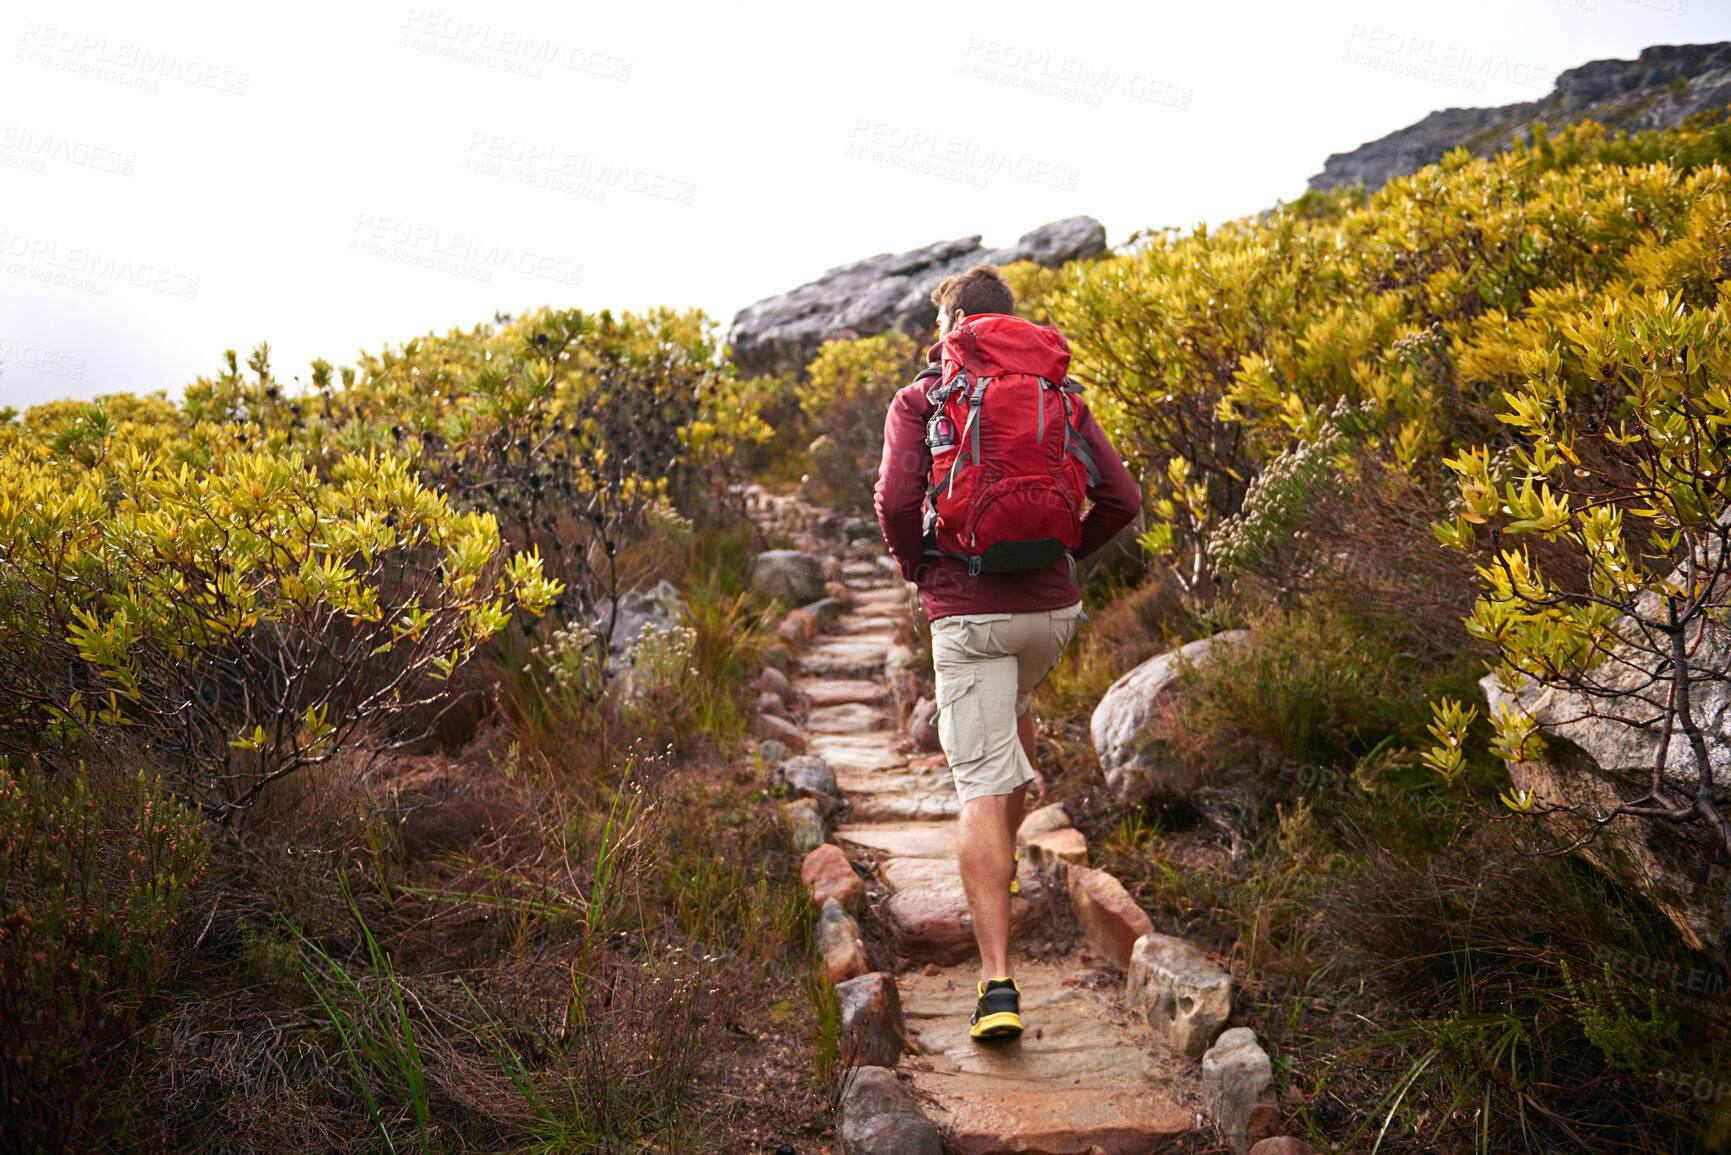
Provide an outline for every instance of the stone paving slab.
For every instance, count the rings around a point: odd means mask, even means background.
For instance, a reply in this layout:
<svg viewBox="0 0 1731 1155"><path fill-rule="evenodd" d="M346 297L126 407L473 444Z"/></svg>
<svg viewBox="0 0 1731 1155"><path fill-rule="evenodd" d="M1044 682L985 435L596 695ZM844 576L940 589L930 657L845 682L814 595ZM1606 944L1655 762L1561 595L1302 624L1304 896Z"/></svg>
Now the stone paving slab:
<svg viewBox="0 0 1731 1155"><path fill-rule="evenodd" d="M1096 1148L1109 1152L1146 1152L1195 1125L1191 1111L1179 1106L1162 1088L1197 1082L1180 1054L1130 1029L1127 1012L1106 994L1082 988L1069 964L1020 962L1017 967L1026 1033L1012 1042L977 1043L968 1037L966 1020L976 1000L974 969L964 966L932 975L912 971L898 979L904 1014L926 1060L914 1074L915 1085L936 1101L938 1121L951 1127L957 1150L973 1152L1047 1152L1051 1155L1084 1155Z"/></svg>
<svg viewBox="0 0 1731 1155"><path fill-rule="evenodd" d="M849 812L854 821L864 823L951 819L959 812L959 802L952 786L932 784L913 774L893 775L837 772L837 782L850 806Z"/></svg>
<svg viewBox="0 0 1731 1155"><path fill-rule="evenodd" d="M881 672L887 655L888 643L883 641L830 640L816 644L796 660L801 673L823 677L857 679Z"/></svg>
<svg viewBox="0 0 1731 1155"><path fill-rule="evenodd" d="M843 825L835 831L838 840L905 858L955 858L955 824L951 822L914 821L910 822L890 822L865 825Z"/></svg>
<svg viewBox="0 0 1731 1155"><path fill-rule="evenodd" d="M887 730L863 734L812 734L807 743L807 753L823 758L839 777L846 772L864 772L906 768L907 756L897 750L897 736Z"/></svg>
<svg viewBox="0 0 1731 1155"><path fill-rule="evenodd" d="M853 703L872 705L881 704L889 700L888 688L881 683L866 679L829 679L795 678L791 683L795 692L800 694L816 708Z"/></svg>
<svg viewBox="0 0 1731 1155"><path fill-rule="evenodd" d="M898 616L886 616L882 610L874 614L842 614L837 623L839 631L845 635L868 633L877 633L893 635L902 618Z"/></svg>
<svg viewBox="0 0 1731 1155"><path fill-rule="evenodd" d="M861 734L891 728L890 713L878 707L857 702L832 706L814 708L808 712L803 728L810 734Z"/></svg>

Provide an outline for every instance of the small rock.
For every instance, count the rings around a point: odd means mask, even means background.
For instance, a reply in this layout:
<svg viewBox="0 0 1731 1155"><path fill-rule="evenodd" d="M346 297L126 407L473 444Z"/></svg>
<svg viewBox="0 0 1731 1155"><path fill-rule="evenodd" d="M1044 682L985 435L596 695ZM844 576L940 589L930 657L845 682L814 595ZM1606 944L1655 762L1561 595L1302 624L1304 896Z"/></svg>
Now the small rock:
<svg viewBox="0 0 1731 1155"><path fill-rule="evenodd" d="M821 625L817 617L805 608L797 608L787 613L786 620L794 621L798 623L804 634L804 639L808 641L816 637L821 631Z"/></svg>
<svg viewBox="0 0 1731 1155"><path fill-rule="evenodd" d="M893 1071L882 1067L862 1066L845 1078L835 1122L835 1133L843 1155L942 1155L942 1141L936 1128L921 1111L912 1097L898 1082Z"/></svg>
<svg viewBox="0 0 1731 1155"><path fill-rule="evenodd" d="M1044 831L1028 839L1023 847L1024 862L1041 875L1055 876L1064 868L1072 865L1086 867L1089 860L1086 840L1081 831L1072 828Z"/></svg>
<svg viewBox="0 0 1731 1155"><path fill-rule="evenodd" d="M754 563L751 579L751 588L762 597L780 599L784 604L800 605L823 597L826 577L822 560L813 555L791 550L771 550L758 555Z"/></svg>
<svg viewBox="0 0 1731 1155"><path fill-rule="evenodd" d="M819 631L833 626L841 616L843 605L841 600L830 596L826 596L799 608L801 612L808 615L814 620Z"/></svg>
<svg viewBox="0 0 1731 1155"><path fill-rule="evenodd" d="M851 913L857 914L863 905L864 893L863 882L839 846L825 842L807 853L801 865L801 880L815 904L821 907L829 898L835 898Z"/></svg>
<svg viewBox="0 0 1731 1155"><path fill-rule="evenodd" d="M758 756L767 765L773 766L790 757L792 753L786 745L778 740L769 739L760 743L757 749Z"/></svg>
<svg viewBox="0 0 1731 1155"><path fill-rule="evenodd" d="M841 583L843 576L843 563L840 558L833 556L824 556L821 563L826 582Z"/></svg>
<svg viewBox="0 0 1731 1155"><path fill-rule="evenodd" d="M906 1030L896 982L891 975L881 972L872 972L836 985L836 992L841 1031L841 1053L851 1066L895 1067L904 1048Z"/></svg>
<svg viewBox="0 0 1731 1155"><path fill-rule="evenodd" d="M1232 1005L1232 981L1228 973L1208 959L1198 948L1183 939L1152 932L1136 940L1128 970L1125 1000L1133 1010L1142 1015L1156 1035L1193 1058L1201 1056L1230 1017Z"/></svg>
<svg viewBox="0 0 1731 1155"><path fill-rule="evenodd" d="M1067 870L1067 887L1073 911L1087 943L1093 950L1111 959L1121 968L1128 968L1136 940L1153 931L1151 920L1136 904L1117 879L1105 871L1083 867L1072 867Z"/></svg>
<svg viewBox="0 0 1731 1155"><path fill-rule="evenodd" d="M845 607L851 604L852 598L851 592L842 581L837 578L825 582L825 591L827 596L836 600ZM839 574L839 562L836 570Z"/></svg>
<svg viewBox="0 0 1731 1155"><path fill-rule="evenodd" d="M784 810L790 831L790 837L795 853L804 854L825 843L826 835L821 809L812 799L801 799L784 805Z"/></svg>
<svg viewBox="0 0 1731 1155"><path fill-rule="evenodd" d="M796 649L803 645L808 638L803 622L790 616L782 620L777 626L775 632L777 636L788 646Z"/></svg>
<svg viewBox="0 0 1731 1155"><path fill-rule="evenodd" d="M921 697L915 704L907 726L907 732L918 750L929 752L940 751L941 745L936 721L937 706L933 698Z"/></svg>
<svg viewBox="0 0 1731 1155"><path fill-rule="evenodd" d="M778 740L796 752L803 752L807 744L805 735L799 727L787 719L770 715L758 714L754 721L759 736Z"/></svg>
<svg viewBox="0 0 1731 1155"><path fill-rule="evenodd" d="M1245 1155L1253 1140L1253 1118L1260 1112L1264 1121L1269 1113L1278 1111L1272 1076L1272 1063L1250 1028L1239 1027L1226 1030L1202 1058L1204 1094L1208 1110L1235 1155Z"/></svg>
<svg viewBox="0 0 1731 1155"><path fill-rule="evenodd" d="M773 667L765 667L759 675L758 685L760 692L774 693L785 703L791 701L794 692L790 682L784 673Z"/></svg>
<svg viewBox="0 0 1731 1155"><path fill-rule="evenodd" d="M814 953L823 960L831 984L837 984L870 972L869 960L858 923L833 896L825 901L813 930Z"/></svg>
<svg viewBox="0 0 1731 1155"><path fill-rule="evenodd" d="M1249 1148L1248 1155L1316 1155L1317 1149L1309 1143L1291 1136L1278 1136L1261 1140Z"/></svg>
<svg viewBox="0 0 1731 1155"><path fill-rule="evenodd" d="M801 755L786 760L778 766L776 777L791 790L803 796L821 794L838 799L841 793L833 771L823 759L812 755Z"/></svg>
<svg viewBox="0 0 1731 1155"><path fill-rule="evenodd" d="M787 646L779 644L771 644L765 648L763 656L768 667L783 672L789 665L791 661L791 652Z"/></svg>
<svg viewBox="0 0 1731 1155"><path fill-rule="evenodd" d="M1028 840L1040 834L1054 830L1069 828L1073 825L1064 807L1060 802L1038 808L1028 813L1022 820L1018 829L1017 840L1019 845L1025 844Z"/></svg>
<svg viewBox="0 0 1731 1155"><path fill-rule="evenodd" d="M927 963L922 972L928 977L935 977L941 973L941 967L935 963Z"/></svg>
<svg viewBox="0 0 1731 1155"><path fill-rule="evenodd" d="M785 705L782 698L772 692L763 692L758 695L757 708L760 714L779 717L785 717Z"/></svg>

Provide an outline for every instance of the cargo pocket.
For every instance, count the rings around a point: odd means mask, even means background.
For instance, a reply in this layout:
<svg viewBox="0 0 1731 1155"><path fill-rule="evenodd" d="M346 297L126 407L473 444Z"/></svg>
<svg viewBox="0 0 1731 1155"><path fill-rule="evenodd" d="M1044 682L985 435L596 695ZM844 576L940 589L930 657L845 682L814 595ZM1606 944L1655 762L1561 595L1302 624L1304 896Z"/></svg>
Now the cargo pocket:
<svg viewBox="0 0 1731 1155"><path fill-rule="evenodd" d="M977 675L971 672L961 672L945 678L939 690L937 727L941 746L952 767L976 761L983 757L985 749L984 721L977 690Z"/></svg>

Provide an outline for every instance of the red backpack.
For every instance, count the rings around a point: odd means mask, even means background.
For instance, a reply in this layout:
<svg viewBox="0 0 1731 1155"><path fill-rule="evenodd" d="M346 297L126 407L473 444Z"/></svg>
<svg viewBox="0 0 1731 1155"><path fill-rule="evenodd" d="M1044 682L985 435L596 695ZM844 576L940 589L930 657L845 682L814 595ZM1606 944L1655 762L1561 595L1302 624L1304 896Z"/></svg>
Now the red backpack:
<svg viewBox="0 0 1731 1155"><path fill-rule="evenodd" d="M942 370L926 369L920 376L937 376L940 382L927 393L935 408L926 425L933 466L925 511L926 554L964 561L971 574L1024 572L1067 560L1081 541L1081 517L1086 489L1100 480L1087 444L1073 425L1083 406L1066 374L1071 353L1059 330L1009 315L983 314L966 320L941 341Z"/></svg>

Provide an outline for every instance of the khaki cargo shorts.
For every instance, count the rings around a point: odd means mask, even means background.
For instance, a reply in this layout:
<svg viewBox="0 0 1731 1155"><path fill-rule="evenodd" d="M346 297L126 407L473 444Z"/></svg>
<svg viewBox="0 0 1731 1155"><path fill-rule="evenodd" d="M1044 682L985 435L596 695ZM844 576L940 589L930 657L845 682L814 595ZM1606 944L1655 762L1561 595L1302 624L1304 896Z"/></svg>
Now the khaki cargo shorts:
<svg viewBox="0 0 1731 1155"><path fill-rule="evenodd" d="M1034 780L1034 771L1017 737L1016 719L1028 711L1031 694L1056 663L1079 626L1081 602L1061 609L1018 613L965 614L938 618L932 626L939 736L962 803L976 797L1010 793Z"/></svg>

